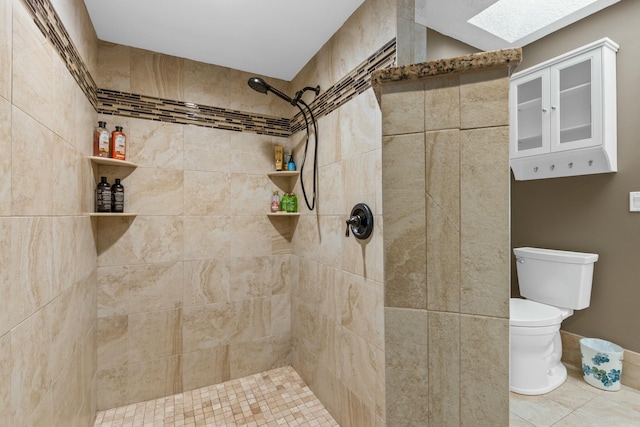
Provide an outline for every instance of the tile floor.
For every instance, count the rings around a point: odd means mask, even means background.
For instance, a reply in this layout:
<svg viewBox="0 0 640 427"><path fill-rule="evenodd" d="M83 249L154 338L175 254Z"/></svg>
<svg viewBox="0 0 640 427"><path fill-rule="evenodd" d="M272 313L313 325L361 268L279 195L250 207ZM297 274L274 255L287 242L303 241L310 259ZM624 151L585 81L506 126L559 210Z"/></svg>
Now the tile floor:
<svg viewBox="0 0 640 427"><path fill-rule="evenodd" d="M333 418L294 370L290 367L284 367L215 385L162 398L98 412L94 427L238 427L242 426L251 427L273 426L280 427L297 426L340 427Z"/></svg>
<svg viewBox="0 0 640 427"><path fill-rule="evenodd" d="M238 427L287 426L340 427L291 366L284 367L220 384L162 398L98 412L94 427ZM623 386L619 392L610 392L597 389L583 381L580 370L568 366L569 377L563 385L550 393L539 396L526 396L510 393L510 427L552 426L557 427L640 427L640 391Z"/></svg>
<svg viewBox="0 0 640 427"><path fill-rule="evenodd" d="M527 396L511 393L510 398L510 427L548 426L561 427L640 427L640 391L623 386L619 391L615 392L600 390L586 383L582 378L582 372L576 368L568 367L568 380L557 389L544 395L536 396Z"/></svg>

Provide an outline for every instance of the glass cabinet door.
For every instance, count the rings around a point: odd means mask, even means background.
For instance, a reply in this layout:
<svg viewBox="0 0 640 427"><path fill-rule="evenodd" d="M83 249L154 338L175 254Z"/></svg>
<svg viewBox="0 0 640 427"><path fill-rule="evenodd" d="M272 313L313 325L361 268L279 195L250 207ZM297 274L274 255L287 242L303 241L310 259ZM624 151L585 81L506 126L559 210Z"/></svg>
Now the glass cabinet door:
<svg viewBox="0 0 640 427"><path fill-rule="evenodd" d="M549 150L548 133L549 129L548 112L548 101L549 85L548 80L549 74L547 69L541 72L533 74L526 80L520 80L511 86L510 95L516 98L510 104L512 109L510 113L511 121L511 132L515 132L515 138L510 138L512 142L511 151L511 157L517 157L538 154Z"/></svg>
<svg viewBox="0 0 640 427"><path fill-rule="evenodd" d="M597 119L600 113L601 104L596 97L599 92L599 56L596 52L578 56L574 60L552 69L553 80L551 89L552 97L551 105L552 111L552 150L564 150L598 145L600 141L593 136L598 134L599 123Z"/></svg>

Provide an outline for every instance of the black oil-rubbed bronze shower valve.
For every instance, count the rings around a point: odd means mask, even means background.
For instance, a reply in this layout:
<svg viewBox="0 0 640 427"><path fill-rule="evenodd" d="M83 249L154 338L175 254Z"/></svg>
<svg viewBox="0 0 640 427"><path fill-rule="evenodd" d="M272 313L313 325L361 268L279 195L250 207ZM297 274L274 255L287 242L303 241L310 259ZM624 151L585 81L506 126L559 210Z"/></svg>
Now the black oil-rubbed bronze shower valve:
<svg viewBox="0 0 640 427"><path fill-rule="evenodd" d="M355 238L363 240L367 239L372 233L374 221L371 209L365 203L358 203L353 208L351 212L350 218L345 221L347 226L345 236L349 238L349 231L350 227Z"/></svg>

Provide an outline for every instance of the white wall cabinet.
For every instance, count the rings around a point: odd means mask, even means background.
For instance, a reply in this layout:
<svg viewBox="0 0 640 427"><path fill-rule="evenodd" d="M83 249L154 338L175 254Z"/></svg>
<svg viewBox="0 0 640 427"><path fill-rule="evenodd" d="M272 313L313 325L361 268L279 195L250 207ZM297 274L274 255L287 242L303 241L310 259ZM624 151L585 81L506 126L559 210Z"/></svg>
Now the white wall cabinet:
<svg viewBox="0 0 640 427"><path fill-rule="evenodd" d="M605 37L598 41L517 73L511 77L509 100L510 124L510 151L511 167L517 180L537 179L611 172L617 171L616 77L616 53L619 45Z"/></svg>

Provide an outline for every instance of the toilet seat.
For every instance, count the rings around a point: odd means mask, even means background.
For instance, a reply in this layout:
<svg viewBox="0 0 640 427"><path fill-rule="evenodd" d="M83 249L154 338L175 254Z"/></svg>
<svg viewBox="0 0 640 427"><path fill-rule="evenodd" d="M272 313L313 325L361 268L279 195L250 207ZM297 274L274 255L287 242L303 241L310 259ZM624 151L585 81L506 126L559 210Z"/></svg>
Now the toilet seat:
<svg viewBox="0 0 640 427"><path fill-rule="evenodd" d="M561 310L555 307L529 300L516 298L510 298L510 326L521 327L539 327L556 325L560 325L563 319L563 314Z"/></svg>

